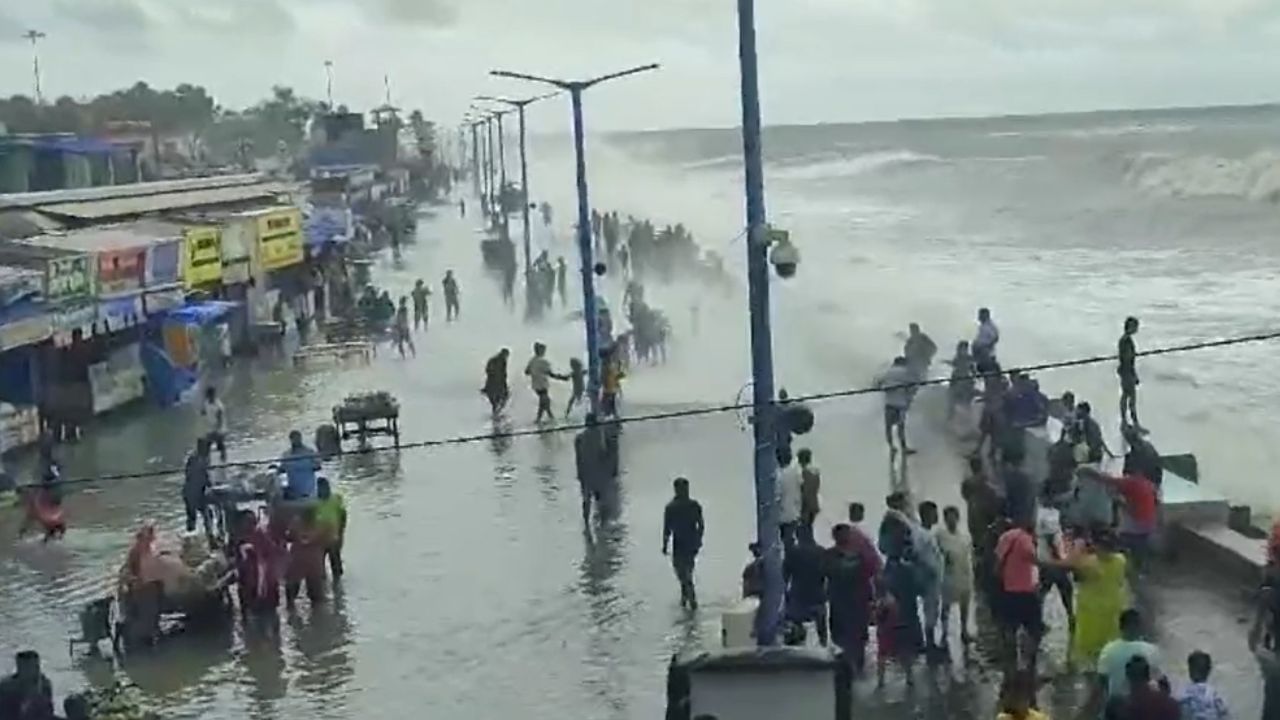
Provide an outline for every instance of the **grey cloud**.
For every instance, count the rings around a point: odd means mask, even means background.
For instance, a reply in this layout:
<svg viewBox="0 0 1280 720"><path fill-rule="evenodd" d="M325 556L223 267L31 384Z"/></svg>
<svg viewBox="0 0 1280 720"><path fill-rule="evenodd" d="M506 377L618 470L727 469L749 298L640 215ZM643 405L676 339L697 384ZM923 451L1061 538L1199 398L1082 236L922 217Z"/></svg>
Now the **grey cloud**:
<svg viewBox="0 0 1280 720"><path fill-rule="evenodd" d="M20 41L20 36L26 29L15 18L0 9L0 45L15 43Z"/></svg>
<svg viewBox="0 0 1280 720"><path fill-rule="evenodd" d="M204 2L165 2L164 6L170 13L173 24L191 30L238 36L277 36L293 32L296 28L296 20L291 11L279 0L208 0Z"/></svg>
<svg viewBox="0 0 1280 720"><path fill-rule="evenodd" d="M152 27L152 19L146 10L134 0L54 0L52 10L58 17L99 33L109 33L117 36L124 35L134 39L138 36L146 34Z"/></svg>
<svg viewBox="0 0 1280 720"><path fill-rule="evenodd" d="M395 23L429 26L448 26L457 22L460 14L458 6L451 0L377 0L370 4L380 12L385 20Z"/></svg>

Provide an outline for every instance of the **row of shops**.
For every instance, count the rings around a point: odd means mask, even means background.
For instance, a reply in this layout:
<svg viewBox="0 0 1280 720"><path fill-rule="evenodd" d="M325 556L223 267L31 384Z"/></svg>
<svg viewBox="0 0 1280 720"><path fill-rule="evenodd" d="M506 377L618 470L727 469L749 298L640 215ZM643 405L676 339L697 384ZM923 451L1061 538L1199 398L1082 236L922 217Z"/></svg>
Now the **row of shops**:
<svg viewBox="0 0 1280 720"><path fill-rule="evenodd" d="M322 254L323 242L308 251L302 215L295 206L276 206L256 209L139 220L0 242L0 453L36 441L43 425L59 437L75 432L94 417L145 399L163 408L181 402L198 386L203 375L225 364L233 352L252 352L263 327L282 332L284 309L293 317L310 316L313 264Z"/></svg>

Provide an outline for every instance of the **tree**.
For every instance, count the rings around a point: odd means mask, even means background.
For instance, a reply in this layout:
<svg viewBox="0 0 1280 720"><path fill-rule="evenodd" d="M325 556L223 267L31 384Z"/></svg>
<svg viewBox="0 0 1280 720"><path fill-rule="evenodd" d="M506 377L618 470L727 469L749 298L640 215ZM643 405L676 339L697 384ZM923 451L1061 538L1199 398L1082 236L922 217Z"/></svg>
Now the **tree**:
<svg viewBox="0 0 1280 720"><path fill-rule="evenodd" d="M131 86L82 100L64 96L49 104L36 104L30 97L19 95L0 99L0 120L11 133L71 132L81 134L102 133L112 121L147 122L157 139L177 137L186 143L191 155L198 157L206 152L225 162L233 161L250 148L256 156L272 155L281 146L295 152L304 140L308 121L324 110L323 104L300 96L288 86L275 86L267 98L248 108L240 110L220 106L204 87L190 83L182 83L171 89L156 89L140 80Z"/></svg>

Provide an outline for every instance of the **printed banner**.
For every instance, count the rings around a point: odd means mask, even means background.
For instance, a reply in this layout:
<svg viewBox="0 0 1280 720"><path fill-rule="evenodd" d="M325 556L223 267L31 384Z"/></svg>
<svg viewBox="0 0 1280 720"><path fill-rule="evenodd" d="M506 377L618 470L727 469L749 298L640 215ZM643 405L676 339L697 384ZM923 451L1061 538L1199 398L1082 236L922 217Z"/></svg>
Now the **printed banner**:
<svg viewBox="0 0 1280 720"><path fill-rule="evenodd" d="M154 243L148 246L146 252L146 259L145 286L150 288L171 286L177 284L180 279L182 247L183 243L179 239Z"/></svg>
<svg viewBox="0 0 1280 720"><path fill-rule="evenodd" d="M222 278L222 234L217 227L196 227L186 229L184 233L184 243L182 278L187 288L194 288L202 285L218 283Z"/></svg>
<svg viewBox="0 0 1280 720"><path fill-rule="evenodd" d="M0 325L0 352L41 342L49 338L52 333L52 328L50 318L47 314L41 314L10 322Z"/></svg>
<svg viewBox="0 0 1280 720"><path fill-rule="evenodd" d="M300 212L297 208L287 208L264 215L258 219L259 254L262 269L268 271L279 269L300 263L305 259Z"/></svg>
<svg viewBox="0 0 1280 720"><path fill-rule="evenodd" d="M99 295L103 297L121 295L139 291L143 285L146 267L146 247L140 247L110 251L101 251L97 253Z"/></svg>
<svg viewBox="0 0 1280 720"><path fill-rule="evenodd" d="M79 299L90 297L93 293L93 283L94 275L91 270L91 258L87 253L50 259L46 271L45 299L51 305L62 304Z"/></svg>

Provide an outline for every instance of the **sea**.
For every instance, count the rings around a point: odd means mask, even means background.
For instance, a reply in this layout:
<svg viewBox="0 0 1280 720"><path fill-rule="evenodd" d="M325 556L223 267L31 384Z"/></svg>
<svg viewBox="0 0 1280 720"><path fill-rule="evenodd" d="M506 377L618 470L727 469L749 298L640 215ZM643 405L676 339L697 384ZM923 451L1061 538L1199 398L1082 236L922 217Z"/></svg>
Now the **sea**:
<svg viewBox="0 0 1280 720"><path fill-rule="evenodd" d="M1001 330L1000 358L1006 367L1113 354L1126 316L1139 317L1141 351L1279 330L1280 289L1275 285L1280 242L1280 105L769 127L763 135L768 221L788 231L803 255L797 278L772 283L778 382L795 391L820 393L865 385L898 351L908 323L919 322L948 356L957 340L973 337L976 309L988 306ZM1140 359L1140 418L1160 452L1196 454L1203 484L1266 514L1280 504L1268 478L1280 457L1269 418L1280 395L1280 378L1266 370L1278 347L1274 341ZM702 244L741 266L745 259L741 140L736 128L613 134L598 138L587 154L592 205L688 225ZM1118 385L1113 362L1041 373L1037 379L1050 397L1072 389L1115 434L1119 424ZM562 142L544 144L553 156L561 149L556 181L573 176ZM816 362L832 372L817 386L803 368Z"/></svg>
<svg viewBox="0 0 1280 720"><path fill-rule="evenodd" d="M731 411L673 419L671 413L742 402L750 382L740 135L732 128L590 135L587 165L594 207L689 228L705 251L721 255L733 281L722 289L687 281L646 286L646 299L669 317L673 330L668 363L632 368L621 405L629 418L659 413L668 419L625 425L617 512L583 523L570 434L501 437L531 428L536 405L520 371L535 341L545 342L557 369L585 351L574 278L566 302L541 323L526 324L481 264L478 202L465 186L466 218L452 203L423 209L414 243L374 259L373 281L398 296L453 269L461 285L462 318L447 324L437 304L414 357L402 359L387 345L370 364L304 365L266 354L214 378L228 410L231 460L279 458L292 428L308 435L350 393L385 389L400 399L405 450L344 454L323 469L350 509L343 584L319 607L304 602L266 633L231 622L221 633L181 634L115 662L69 646L83 604L110 592L135 528L149 517L173 540L182 525L180 465L203 425L196 407L127 410L91 427L82 442L61 449L68 478L154 470L157 476L81 484L64 501L70 529L62 542L14 541L16 519L0 510L0 662L17 648L37 648L59 696L91 683L129 682L167 719L410 717L650 720L664 714L667 666L674 654L719 643L718 613L736 604L755 515L751 433L745 413ZM776 380L794 396L865 388L901 349L908 323L919 322L944 351L973 335L977 307L990 307L1001 330L1000 356L1007 366L1113 354L1126 315L1141 318L1140 349L1275 330L1280 293L1273 288L1280 227L1280 108L1265 107L768 128L764 140L769 221L790 232L803 257L796 278L770 281ZM1269 369L1274 344L1258 343L1140 359L1142 419L1160 451L1197 455L1203 484L1264 511L1276 500L1268 478L1280 452L1268 415L1280 389ZM918 498L958 505L962 462L944 416L944 392L921 391L907 423L919 452L902 468L891 462L882 437L880 398L870 393L814 402L816 428L796 443L811 448L823 474L819 539L858 500L876 523L888 489L905 483ZM1194 568L1148 579L1157 636L1169 659L1199 648L1213 652L1216 682L1242 717L1259 712L1259 675L1243 641L1247 602ZM995 640L986 624L970 660L930 669L914 693L894 674L885 692L858 685L859 718L992 718ZM530 145L530 197L554 205L554 223L531 228L532 248L574 260L574 161L568 139L537 135ZM701 608L685 612L661 542L662 512L680 475L703 506L708 529L696 573ZM1112 362L1038 374L1048 395L1074 389L1115 435L1119 389ZM484 361L501 347L512 348L512 406L495 422L479 394ZM1069 716L1079 699L1077 676L1063 673L1041 697L1054 716ZM1052 601L1045 667L1051 674L1063 665L1066 620ZM620 307L623 284L611 267L600 285L610 306ZM559 384L551 389L558 415L568 397ZM512 142L507 173L518 167Z"/></svg>

